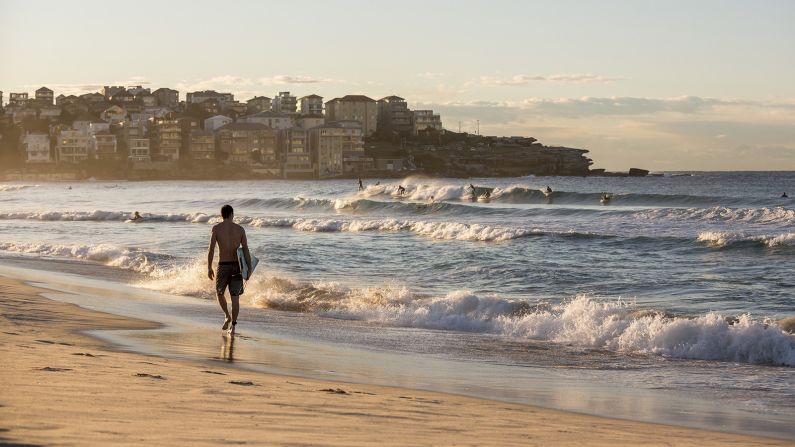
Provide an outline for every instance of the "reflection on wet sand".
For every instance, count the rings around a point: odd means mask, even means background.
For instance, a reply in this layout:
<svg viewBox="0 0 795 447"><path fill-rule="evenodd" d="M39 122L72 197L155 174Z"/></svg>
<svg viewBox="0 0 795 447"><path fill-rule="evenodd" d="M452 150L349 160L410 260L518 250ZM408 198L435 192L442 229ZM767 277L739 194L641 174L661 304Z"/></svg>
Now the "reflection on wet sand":
<svg viewBox="0 0 795 447"><path fill-rule="evenodd" d="M234 359L233 355L235 338L234 333L225 333L222 337L221 354L221 358L225 361L229 363L233 363Z"/></svg>

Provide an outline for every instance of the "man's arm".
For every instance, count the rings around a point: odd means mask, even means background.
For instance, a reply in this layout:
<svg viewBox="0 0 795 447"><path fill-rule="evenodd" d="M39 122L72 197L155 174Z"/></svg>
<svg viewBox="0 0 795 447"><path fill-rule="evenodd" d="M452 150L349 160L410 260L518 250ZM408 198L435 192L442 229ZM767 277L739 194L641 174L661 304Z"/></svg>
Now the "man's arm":
<svg viewBox="0 0 795 447"><path fill-rule="evenodd" d="M215 246L217 242L216 237L215 228L213 228L210 242L208 252L208 276L210 280L214 280L214 273L212 267L213 260L214 256Z"/></svg>
<svg viewBox="0 0 795 447"><path fill-rule="evenodd" d="M243 228L242 240L241 238L241 243L243 250L245 261L249 267L248 270L248 274L246 280L250 279L251 274L251 270L252 262L251 257L247 243L247 239L246 234Z"/></svg>

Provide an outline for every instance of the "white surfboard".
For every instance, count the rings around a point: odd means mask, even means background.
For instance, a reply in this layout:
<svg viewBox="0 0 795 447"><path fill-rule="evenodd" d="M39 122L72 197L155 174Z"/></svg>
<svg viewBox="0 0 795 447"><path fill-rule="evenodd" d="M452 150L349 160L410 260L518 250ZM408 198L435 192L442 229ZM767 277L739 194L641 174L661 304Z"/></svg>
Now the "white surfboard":
<svg viewBox="0 0 795 447"><path fill-rule="evenodd" d="M246 278L250 278L249 273L249 269L252 275L257 265L258 265L259 259L253 255L251 255L251 261L252 265L250 267L247 265L242 247L239 247L237 250L238 259L240 266L241 273L244 279Z"/></svg>

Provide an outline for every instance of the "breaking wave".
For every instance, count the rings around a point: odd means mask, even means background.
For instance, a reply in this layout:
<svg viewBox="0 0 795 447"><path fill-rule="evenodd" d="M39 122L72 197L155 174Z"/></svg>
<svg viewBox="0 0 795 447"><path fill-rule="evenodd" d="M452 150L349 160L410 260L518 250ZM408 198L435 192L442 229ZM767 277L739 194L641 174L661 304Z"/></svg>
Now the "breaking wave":
<svg viewBox="0 0 795 447"><path fill-rule="evenodd" d="M708 208L690 208L686 209L674 208L653 209L636 212L632 215L639 219L651 220L666 219L682 221L691 220L722 222L732 222L762 224L795 224L795 210L782 207L760 208L743 208L712 207Z"/></svg>
<svg viewBox="0 0 795 447"><path fill-rule="evenodd" d="M64 258L70 258L98 262L109 266L142 273L151 274L162 270L164 265L173 260L171 256L108 244L88 245L68 245L41 243L0 243L0 250L31 255Z"/></svg>
<svg viewBox="0 0 795 447"><path fill-rule="evenodd" d="M9 220L13 219L26 220L55 221L118 221L122 222L129 221L132 217L132 213L124 212L93 210L94 211L34 212L10 212L0 213L0 220ZM203 213L180 213L170 214L142 213L143 221L154 222L180 222L203 223L211 222L213 218L220 222L220 218L215 218Z"/></svg>
<svg viewBox="0 0 795 447"><path fill-rule="evenodd" d="M37 187L39 185L0 185L0 192L16 191L31 188Z"/></svg>
<svg viewBox="0 0 795 447"><path fill-rule="evenodd" d="M261 273L248 282L245 297L253 306L283 311L306 312L330 318L360 320L394 326L487 333L624 353L656 355L678 358L795 366L795 337L786 333L787 323L756 319L748 315L728 317L715 312L693 317L676 317L661 311L642 309L632 303L619 300L602 300L586 295L580 295L561 303L535 303L460 290L437 296L419 295L402 285L362 288L351 288L335 282L303 283L278 274L268 275L263 268ZM138 284L143 287L178 294L213 299L213 292L206 279L204 259L187 260L141 250L107 244L94 245L22 244L0 243L0 250L44 256L64 257L99 262L109 266L142 273L146 277Z"/></svg>
<svg viewBox="0 0 795 447"><path fill-rule="evenodd" d="M749 235L739 232L701 232L698 236L698 241L712 246L723 247L738 247L748 245L754 246L781 247L795 246L795 233L784 233L776 235Z"/></svg>
<svg viewBox="0 0 795 447"><path fill-rule="evenodd" d="M795 337L786 333L777 322L755 319L748 315L730 318L714 312L693 317L676 317L657 311L640 309L632 303L619 300L600 300L583 294L558 304L532 304L522 300L480 295L461 290L438 296L414 295L407 286L398 285L364 288L350 288L336 282L303 283L281 276L269 276L262 274L249 281L245 297L253 306L283 311L312 313L329 318L359 320L393 326L486 333L623 353L655 355L677 358L795 366ZM176 270L146 283L145 287L168 292L212 298L212 291L203 284L206 273L202 262L198 261L189 267Z"/></svg>
<svg viewBox="0 0 795 447"><path fill-rule="evenodd" d="M602 191L590 192L554 191L550 194L546 194L541 190L546 186L516 185L504 187L475 186L475 191L467 184L414 183L404 180L402 185L406 190L404 194L399 194L397 190L399 184L370 185L358 193L359 197L371 198L375 197L421 201L472 201L479 198L481 200L488 198L490 202L522 204L543 204L547 203L599 205ZM735 197L704 196L681 194L658 194L624 193L614 191L610 205L691 207L696 206L723 206L740 204L743 199Z"/></svg>
<svg viewBox="0 0 795 447"><path fill-rule="evenodd" d="M241 219L241 222L256 227L289 227L299 231L312 232L367 232L371 231L394 232L406 231L422 236L440 240L480 241L484 242L503 241L530 236L547 234L539 229L529 229L449 222L421 221L390 219L356 220L276 218L275 219L255 218Z"/></svg>
<svg viewBox="0 0 795 447"><path fill-rule="evenodd" d="M504 241L528 236L548 234L539 229L518 228L450 222L403 220L390 218L384 219L358 220L292 218L259 218L243 216L235 219L242 225L257 227L291 228L297 231L310 232L409 232L422 236L440 240L480 241L485 242ZM13 213L0 213L0 219L22 219L52 221L111 221L130 222L130 213L104 211L85 212ZM177 214L150 214L144 213L142 222L181 222L214 224L220 222L221 218L201 213Z"/></svg>

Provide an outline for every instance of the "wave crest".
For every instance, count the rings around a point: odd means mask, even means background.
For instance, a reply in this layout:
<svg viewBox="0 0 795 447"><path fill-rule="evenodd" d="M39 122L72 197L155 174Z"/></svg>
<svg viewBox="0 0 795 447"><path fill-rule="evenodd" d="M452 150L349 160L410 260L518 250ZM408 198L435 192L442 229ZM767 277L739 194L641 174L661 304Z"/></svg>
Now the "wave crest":
<svg viewBox="0 0 795 447"><path fill-rule="evenodd" d="M750 235L740 232L700 232L697 240L711 246L722 247L737 247L745 245L756 245L770 247L770 248L795 246L795 233L784 233L776 235Z"/></svg>

